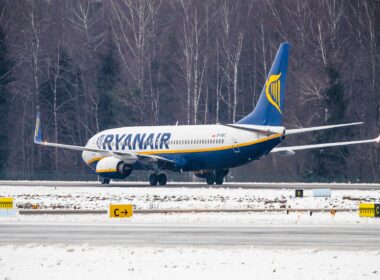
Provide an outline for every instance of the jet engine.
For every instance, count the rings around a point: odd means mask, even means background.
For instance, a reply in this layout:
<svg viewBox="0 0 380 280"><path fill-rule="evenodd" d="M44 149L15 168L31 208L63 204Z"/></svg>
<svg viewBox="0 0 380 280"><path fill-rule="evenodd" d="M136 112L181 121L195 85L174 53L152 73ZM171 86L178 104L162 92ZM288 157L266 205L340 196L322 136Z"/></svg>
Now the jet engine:
<svg viewBox="0 0 380 280"><path fill-rule="evenodd" d="M115 179L123 179L127 177L131 174L132 170L132 166L129 164L125 163L119 158L113 156L109 156L102 159L97 163L96 170L96 174L97 174L103 177Z"/></svg>

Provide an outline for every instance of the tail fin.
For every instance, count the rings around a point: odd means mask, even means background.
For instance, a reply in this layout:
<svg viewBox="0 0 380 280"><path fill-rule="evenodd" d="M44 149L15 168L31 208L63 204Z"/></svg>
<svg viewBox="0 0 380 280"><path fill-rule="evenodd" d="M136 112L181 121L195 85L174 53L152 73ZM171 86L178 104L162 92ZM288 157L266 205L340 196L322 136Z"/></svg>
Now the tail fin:
<svg viewBox="0 0 380 280"><path fill-rule="evenodd" d="M288 65L288 56L290 45L288 42L283 42L280 46L277 53L262 91L255 109L248 115L236 123L241 124L250 124L261 125L278 126L282 125L282 113L284 108L286 76Z"/></svg>

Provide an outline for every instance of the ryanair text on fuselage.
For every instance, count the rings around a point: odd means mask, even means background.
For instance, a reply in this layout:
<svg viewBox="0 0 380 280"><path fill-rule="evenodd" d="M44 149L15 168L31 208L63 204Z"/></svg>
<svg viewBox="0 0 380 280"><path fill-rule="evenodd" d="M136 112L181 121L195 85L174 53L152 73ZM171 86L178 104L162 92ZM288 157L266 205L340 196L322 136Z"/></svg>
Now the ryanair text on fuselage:
<svg viewBox="0 0 380 280"><path fill-rule="evenodd" d="M139 133L135 134L109 134L101 135L97 140L97 148L107 150L113 150L113 146L115 150L137 150L135 149L143 150L152 149L150 150L165 149L169 149L168 143L171 137L171 133Z"/></svg>

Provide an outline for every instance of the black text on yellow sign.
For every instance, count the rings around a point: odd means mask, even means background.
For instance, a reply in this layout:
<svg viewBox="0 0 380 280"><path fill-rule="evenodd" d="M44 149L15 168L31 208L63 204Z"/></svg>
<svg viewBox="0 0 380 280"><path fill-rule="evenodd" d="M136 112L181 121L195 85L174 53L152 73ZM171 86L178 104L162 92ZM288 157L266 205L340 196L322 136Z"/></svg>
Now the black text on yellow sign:
<svg viewBox="0 0 380 280"><path fill-rule="evenodd" d="M10 209L8 208L13 208L13 198L6 198L2 197L1 199L0 197L0 208L5 208Z"/></svg>
<svg viewBox="0 0 380 280"><path fill-rule="evenodd" d="M131 204L121 204L117 205L115 204L111 204L109 209L109 213L111 218L125 218L132 217L133 215L133 205Z"/></svg>
<svg viewBox="0 0 380 280"><path fill-rule="evenodd" d="M359 206L359 216L362 217L380 217L380 204L368 203L361 203Z"/></svg>

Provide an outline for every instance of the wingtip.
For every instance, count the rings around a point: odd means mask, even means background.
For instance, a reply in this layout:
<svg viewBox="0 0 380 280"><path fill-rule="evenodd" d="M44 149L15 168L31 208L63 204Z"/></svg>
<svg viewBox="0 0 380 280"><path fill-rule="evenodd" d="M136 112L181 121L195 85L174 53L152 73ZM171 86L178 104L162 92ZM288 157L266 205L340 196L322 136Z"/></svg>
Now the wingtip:
<svg viewBox="0 0 380 280"><path fill-rule="evenodd" d="M380 143L380 134L376 139L375 137L375 141L378 143Z"/></svg>
<svg viewBox="0 0 380 280"><path fill-rule="evenodd" d="M35 127L34 142L37 144L41 144L43 142L41 129L40 120L40 114L38 109L37 108L36 123Z"/></svg>

